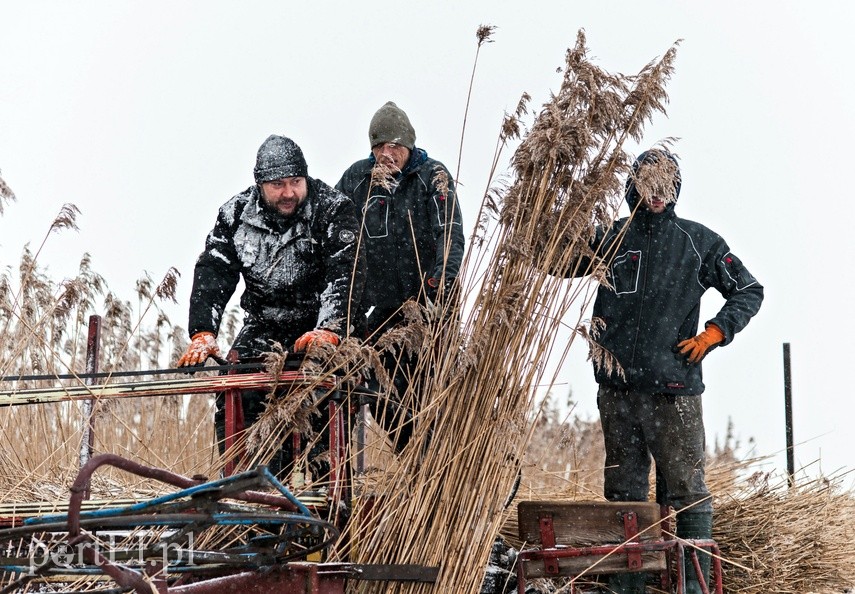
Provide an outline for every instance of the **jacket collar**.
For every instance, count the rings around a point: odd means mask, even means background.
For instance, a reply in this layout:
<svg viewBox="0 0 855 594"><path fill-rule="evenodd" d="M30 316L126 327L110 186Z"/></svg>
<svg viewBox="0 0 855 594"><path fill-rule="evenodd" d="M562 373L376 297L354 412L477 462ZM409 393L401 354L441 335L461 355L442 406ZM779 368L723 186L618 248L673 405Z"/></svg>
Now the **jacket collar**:
<svg viewBox="0 0 855 594"><path fill-rule="evenodd" d="M426 150L416 147L411 150L410 156L402 171L396 177L402 177L407 175L418 169L426 161L428 157ZM377 162L372 152L368 159L370 165L369 169L373 168L373 166Z"/></svg>
<svg viewBox="0 0 855 594"><path fill-rule="evenodd" d="M653 213L642 205L638 208L632 218L632 223L642 229L648 230L656 230L676 218L674 203L670 203L662 213Z"/></svg>

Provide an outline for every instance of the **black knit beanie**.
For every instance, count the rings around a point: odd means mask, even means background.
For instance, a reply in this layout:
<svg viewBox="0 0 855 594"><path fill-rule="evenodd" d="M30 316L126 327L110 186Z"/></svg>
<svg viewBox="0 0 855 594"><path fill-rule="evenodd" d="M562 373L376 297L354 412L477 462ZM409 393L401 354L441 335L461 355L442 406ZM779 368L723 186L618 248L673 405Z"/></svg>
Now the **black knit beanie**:
<svg viewBox="0 0 855 594"><path fill-rule="evenodd" d="M369 128L369 138L372 148L382 143L397 143L411 150L415 147L416 134L405 112L398 107L394 102L389 101L380 108L373 116Z"/></svg>
<svg viewBox="0 0 855 594"><path fill-rule="evenodd" d="M258 150L256 165L254 169L255 180L257 184L288 177L307 177L307 164L301 149L293 140L283 136L271 135L264 142Z"/></svg>

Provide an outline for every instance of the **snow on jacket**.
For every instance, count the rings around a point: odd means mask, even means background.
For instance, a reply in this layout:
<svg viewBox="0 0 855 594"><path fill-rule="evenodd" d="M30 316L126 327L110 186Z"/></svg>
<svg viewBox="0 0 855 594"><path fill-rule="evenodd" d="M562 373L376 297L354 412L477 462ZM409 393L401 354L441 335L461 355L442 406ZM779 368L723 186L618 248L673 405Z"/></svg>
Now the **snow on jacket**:
<svg viewBox="0 0 855 594"><path fill-rule="evenodd" d="M355 163L343 175L336 188L351 197L362 215L362 244L366 247L368 277L360 310L367 317L368 330L372 332L397 311L406 300L418 297L426 278L442 279L448 288L458 275L464 252L464 241L461 213L451 175L442 163L428 157L424 150L414 147L409 161L397 178L392 191L377 186L371 187L371 174L375 161L373 156ZM447 188L436 180L438 176L447 180Z"/></svg>
<svg viewBox="0 0 855 594"><path fill-rule="evenodd" d="M625 381L615 371L610 375L602 368L594 370L597 382L611 387L656 393L686 395L701 394L704 390L701 366L687 363L683 356L676 354L675 344L698 334L701 296L710 288L715 288L726 300L720 311L704 325L715 324L724 332L724 340L719 346L727 345L758 311L763 299L763 288L719 235L699 223L676 217L673 202L668 204L664 212L656 214L640 206L633 217L620 219L607 232L599 228L592 244L599 254L615 254L607 270L608 283L599 287L592 314L606 322L597 342L616 357L625 372ZM625 200L633 210L640 199L634 185L629 183ZM584 272L585 264L577 269ZM679 181L676 187L679 196Z"/></svg>
<svg viewBox="0 0 855 594"><path fill-rule="evenodd" d="M224 310L242 275L245 286L240 302L246 314L246 321L270 326L272 335L286 337L290 341L314 328L327 328L343 335L347 326L348 302L351 295L357 303L364 281L364 259L361 255L353 279L358 221L352 201L319 180L307 178L308 196L291 217L284 217L265 206L257 185L235 196L220 208L216 224L207 237L205 248L196 263L190 308L189 329L191 336L200 331L218 332Z"/></svg>

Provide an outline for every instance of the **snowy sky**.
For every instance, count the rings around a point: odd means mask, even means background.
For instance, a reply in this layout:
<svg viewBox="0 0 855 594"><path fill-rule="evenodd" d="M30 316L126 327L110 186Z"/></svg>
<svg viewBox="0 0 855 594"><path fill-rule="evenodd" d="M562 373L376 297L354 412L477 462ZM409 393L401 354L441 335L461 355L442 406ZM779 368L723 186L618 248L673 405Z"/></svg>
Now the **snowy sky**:
<svg viewBox="0 0 855 594"><path fill-rule="evenodd" d="M855 132L852 22L855 9L847 2L775 0L692 2L657 0L645 2L507 1L370 2L77 1L0 0L0 170L19 198L0 219L0 265L15 266L26 241L37 246L63 203L80 207L79 232L52 236L40 260L55 280L73 275L84 251L115 292L130 300L135 281L146 270L158 281L172 265L180 271L179 305L169 310L174 323L184 326L193 265L220 204L251 184L255 150L269 133L288 134L304 148L311 174L333 185L347 166L368 153L367 124L375 109L391 99L409 113L420 145L455 172L478 25L497 25L494 41L482 49L468 118L460 174L460 195L470 229L485 186L500 121L526 90L539 106L559 84L564 52L584 27L594 61L608 70L633 73L681 39L667 114L648 128L645 146L675 135L683 172L683 187L677 213L719 231L767 290L762 311L730 347L717 350L705 361L707 438L721 440L730 417L743 444L756 439L755 454L775 455L769 467L785 468L782 342L792 344L796 466L827 473L855 469L850 437L855 419L855 391L846 373L855 356L852 302L853 277L844 264L855 256L848 218L850 147ZM560 397L571 388L580 414L595 417L595 386L582 344L575 345L556 391ZM710 318L722 301L713 291L706 296L705 315Z"/></svg>

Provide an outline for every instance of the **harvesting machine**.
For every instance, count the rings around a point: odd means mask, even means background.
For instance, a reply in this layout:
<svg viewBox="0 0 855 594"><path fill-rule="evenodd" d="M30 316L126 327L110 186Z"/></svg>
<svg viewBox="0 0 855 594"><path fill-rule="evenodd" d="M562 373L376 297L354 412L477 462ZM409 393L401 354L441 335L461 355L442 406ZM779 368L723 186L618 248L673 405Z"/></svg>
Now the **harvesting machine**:
<svg viewBox="0 0 855 594"><path fill-rule="evenodd" d="M329 560L329 547L348 534L360 516L350 517L352 490L347 440L351 437L343 406L346 399L337 377L316 377L300 368L299 359L291 359L279 373L266 372L256 363L240 363L232 357L206 369L221 373L215 376L120 383L96 383L107 375L96 370L99 319L94 315L90 327L87 373L31 379L75 381L72 386L0 391L0 406L32 405L58 401L221 393L225 395L227 451L235 452L220 478L187 477L110 454L91 456L91 425L81 451L81 466L66 503L0 504L0 594L23 592L178 594L344 594L348 585L360 581L436 583L442 568L417 565L362 564ZM516 588L519 594L532 593L531 578L563 578L572 593L580 576L641 571L657 573L663 591L685 593L684 558L692 559L698 572L698 550L714 553L713 590L721 594L721 569L715 541L689 541L663 536L663 519L656 503L568 504L524 502L517 507L520 538L525 543L519 554L504 555L511 566L488 572L481 593L500 594ZM267 466L241 469L241 442L234 438L243 431L242 390L276 391L311 388L317 406L326 406L330 420L328 433L329 477L323 489L294 495ZM91 500L92 474L107 466L169 489L167 493L145 500ZM186 368L143 372L147 375L186 373ZM361 412L365 398L377 397L364 391L356 400ZM113 380L141 372L109 373Z"/></svg>

